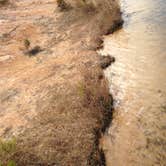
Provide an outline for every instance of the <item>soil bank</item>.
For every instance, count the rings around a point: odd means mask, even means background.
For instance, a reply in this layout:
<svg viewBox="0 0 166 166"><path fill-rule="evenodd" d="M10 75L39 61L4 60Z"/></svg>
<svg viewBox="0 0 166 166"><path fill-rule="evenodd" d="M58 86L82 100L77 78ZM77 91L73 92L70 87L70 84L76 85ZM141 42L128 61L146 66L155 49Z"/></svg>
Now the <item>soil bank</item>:
<svg viewBox="0 0 166 166"><path fill-rule="evenodd" d="M98 140L105 125L106 118L109 114L111 101L107 84L100 66L100 57L95 51L102 42L100 37L115 27L114 25L121 21L119 5L117 1L98 0L93 7L93 4L72 5L74 1L71 1L71 9L62 11L57 6L56 0L48 0L44 1L36 0L13 0L1 7L0 12L0 113L0 162L5 165L12 162L19 166L42 166L51 165L69 166L102 165L104 164L98 144ZM29 51L35 54L28 54ZM35 50L36 47L41 49Z"/></svg>

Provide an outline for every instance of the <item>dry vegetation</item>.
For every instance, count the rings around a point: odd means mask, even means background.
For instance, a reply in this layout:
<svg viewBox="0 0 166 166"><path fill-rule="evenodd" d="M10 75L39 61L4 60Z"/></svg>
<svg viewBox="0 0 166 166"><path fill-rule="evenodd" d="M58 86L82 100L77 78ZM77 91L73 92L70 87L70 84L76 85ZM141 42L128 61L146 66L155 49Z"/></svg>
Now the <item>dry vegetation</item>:
<svg viewBox="0 0 166 166"><path fill-rule="evenodd" d="M97 67L89 69L82 68L81 72L84 72L82 79L74 86L70 86L71 91L67 94L59 93L54 90L54 94L48 93L46 101L40 101L39 105L40 109L38 116L33 119L32 127L26 130L23 135L20 135L20 138L17 138L17 145L15 139L7 142L2 142L0 147L2 147L0 152L1 162L4 164L13 161L19 166L26 165L53 165L58 165L65 166L67 162L70 165L80 165L95 166L104 164L104 160L101 149L100 150L98 141L108 122L109 118L111 118L111 111L112 99L109 94L107 83L103 77L101 69Z"/></svg>
<svg viewBox="0 0 166 166"><path fill-rule="evenodd" d="M104 4L103 1L97 0L93 7L96 10L91 10L91 4L87 0L88 7L81 6L84 2L79 3L73 0L66 0L65 3L70 5L72 9L65 12L61 12L54 7L55 3L53 0L41 1L31 0L21 4L21 1L15 0L15 7L8 10L0 10L0 14L6 17L13 18L13 9L16 18L7 23L2 24L2 37L0 37L0 43L4 46L2 51L7 55L15 55L14 60L9 61L2 63L0 73L1 80L0 86L3 87L0 91L0 109L6 111L1 111L0 132L2 139L1 147L8 145L8 142L3 141L7 138L10 142L14 136L16 142L9 143L10 146L14 147L11 152L2 147L0 153L0 160L3 165L7 164L21 166L90 166L99 166L104 165L104 157L102 152L99 148L98 143L100 137L111 117L111 108L112 100L107 86L107 82L104 77L100 65L100 59L95 51L101 42L99 36L103 34L107 33L108 29L113 26L115 20L120 20L120 12L116 1L109 1L111 7L110 11L98 2ZM26 50L28 54L39 45L43 51L39 51L33 56L24 56ZM13 29L8 37L3 37L7 30L9 26ZM23 13L19 11L26 6ZM58 1L60 5L64 1Z"/></svg>

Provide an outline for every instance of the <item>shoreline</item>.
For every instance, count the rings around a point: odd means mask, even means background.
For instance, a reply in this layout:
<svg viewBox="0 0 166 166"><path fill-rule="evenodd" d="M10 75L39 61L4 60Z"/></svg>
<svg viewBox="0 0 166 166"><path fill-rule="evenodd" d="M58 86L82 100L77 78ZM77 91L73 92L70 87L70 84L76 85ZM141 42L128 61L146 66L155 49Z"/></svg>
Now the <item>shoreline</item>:
<svg viewBox="0 0 166 166"><path fill-rule="evenodd" d="M2 57L7 55L13 57L1 62L0 86L3 87L0 93L0 110L1 115L0 132L1 139L10 139L14 137L16 141L11 143L15 148L9 153L5 151L1 152L0 157L1 162L7 164L11 159L18 165L34 165L38 164L43 165L66 165L67 162L70 165L104 165L105 161L103 152L99 147L99 139L107 126L110 119L112 99L109 94L108 85L100 65L101 61L99 56L95 51L102 46L101 36L105 34L112 33L116 28L115 24L118 25L121 21L120 10L116 1L111 1L112 9L108 12L104 5L102 5L94 10L84 9L79 8L61 12L52 6L54 2L50 0L37 6L37 9L32 9L38 4L32 0L31 4L23 4L16 1L15 7L11 7L11 12L8 13L9 21L15 13L16 20L2 23L2 32L0 42L3 46L1 53L5 53L5 55L0 55ZM31 49L39 45L42 51L31 57L24 55L25 40L29 40ZM17 26L13 33L6 36L8 27L14 27ZM19 10L23 6L27 6L24 12L19 14ZM3 9L0 13L5 17L6 9ZM1 145L9 143L1 141Z"/></svg>

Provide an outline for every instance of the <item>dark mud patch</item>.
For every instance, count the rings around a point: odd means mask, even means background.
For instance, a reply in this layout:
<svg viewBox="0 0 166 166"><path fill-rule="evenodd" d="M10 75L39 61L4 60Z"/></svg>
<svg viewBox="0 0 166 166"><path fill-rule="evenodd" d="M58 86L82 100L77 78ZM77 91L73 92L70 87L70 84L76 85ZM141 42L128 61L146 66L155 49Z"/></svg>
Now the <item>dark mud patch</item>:
<svg viewBox="0 0 166 166"><path fill-rule="evenodd" d="M100 66L102 69L106 69L108 67L113 63L115 62L115 58L109 55L105 56L101 56L100 59Z"/></svg>
<svg viewBox="0 0 166 166"><path fill-rule="evenodd" d="M122 20L118 20L114 21L114 24L109 28L105 34L106 35L112 34L113 33L118 30L120 30L123 26L124 21L121 19Z"/></svg>

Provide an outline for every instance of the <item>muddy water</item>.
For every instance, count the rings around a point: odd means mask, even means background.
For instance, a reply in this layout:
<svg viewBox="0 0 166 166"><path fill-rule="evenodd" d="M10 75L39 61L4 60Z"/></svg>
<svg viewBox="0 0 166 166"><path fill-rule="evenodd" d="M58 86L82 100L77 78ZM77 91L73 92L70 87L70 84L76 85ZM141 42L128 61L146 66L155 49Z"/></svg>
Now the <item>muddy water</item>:
<svg viewBox="0 0 166 166"><path fill-rule="evenodd" d="M166 4L166 0L121 0L121 6L125 23L122 29L109 36L105 37L105 47L101 54L110 54L116 57L116 63L105 71L110 83L110 90L115 99L115 110L112 122L102 141L104 151L106 155L107 166L166 166L166 13L165 15Z"/></svg>

